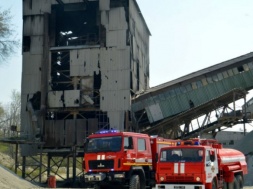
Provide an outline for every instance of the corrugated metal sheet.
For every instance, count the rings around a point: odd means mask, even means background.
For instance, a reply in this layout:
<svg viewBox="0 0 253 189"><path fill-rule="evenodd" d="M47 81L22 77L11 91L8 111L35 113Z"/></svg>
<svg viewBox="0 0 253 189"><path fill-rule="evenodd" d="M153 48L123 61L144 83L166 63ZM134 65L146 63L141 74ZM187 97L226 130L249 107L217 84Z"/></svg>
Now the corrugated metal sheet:
<svg viewBox="0 0 253 189"><path fill-rule="evenodd" d="M39 35L43 35L43 30L44 22L43 15L33 15L35 16L31 16L25 17L23 19L23 34L24 36Z"/></svg>
<svg viewBox="0 0 253 189"><path fill-rule="evenodd" d="M64 146L64 120L45 120L45 147L59 147Z"/></svg>
<svg viewBox="0 0 253 189"><path fill-rule="evenodd" d="M152 105L148 107L146 108L148 108L150 113L152 117L152 119L154 122L160 120L164 118L164 117L159 104L157 103Z"/></svg>
<svg viewBox="0 0 253 189"><path fill-rule="evenodd" d="M88 135L87 134L87 128L86 128L87 126L86 121L87 123L87 119L77 119L76 122L76 141L78 146L83 146L84 142L84 141Z"/></svg>
<svg viewBox="0 0 253 189"><path fill-rule="evenodd" d="M149 120L151 123L160 119L164 119L158 115L162 114L166 118L184 111L190 108L189 101L191 99L196 107L222 95L235 88L247 88L252 87L252 82L253 80L251 71L244 71L239 74L205 85L194 90L189 91L184 93L182 92L179 94L172 96L170 96L172 93L167 92L171 89L165 90L161 93L154 96L150 96L147 98L140 101L133 102L132 109L135 112L144 108L148 113ZM160 109L158 110L154 108L150 110L150 107L157 107L157 104L159 104Z"/></svg>
<svg viewBox="0 0 253 189"><path fill-rule="evenodd" d="M67 146L71 146L75 144L76 134L77 133L75 123L76 123L75 120L73 120L67 119L69 120L65 120L65 134L64 136L65 140L65 144L63 145Z"/></svg>
<svg viewBox="0 0 253 189"><path fill-rule="evenodd" d="M128 24L127 24L125 15L126 15L124 7L117 7L119 8L114 8L110 9L109 14L109 29L110 31L117 30L127 30L128 28Z"/></svg>
<svg viewBox="0 0 253 189"><path fill-rule="evenodd" d="M96 130L97 132L99 128L98 127L98 120L96 119L88 119L88 129L87 134L89 135L96 132Z"/></svg>
<svg viewBox="0 0 253 189"><path fill-rule="evenodd" d="M218 73L222 67L223 68L224 68L232 66L242 61L246 61L248 59L252 59L253 57L253 52L246 54L230 60L222 62L201 70L194 72L176 79L165 83L151 88L145 91L145 93L154 92L154 91L158 92L159 90L163 90L164 88L172 86L184 81L191 80L202 75L209 74L213 72Z"/></svg>

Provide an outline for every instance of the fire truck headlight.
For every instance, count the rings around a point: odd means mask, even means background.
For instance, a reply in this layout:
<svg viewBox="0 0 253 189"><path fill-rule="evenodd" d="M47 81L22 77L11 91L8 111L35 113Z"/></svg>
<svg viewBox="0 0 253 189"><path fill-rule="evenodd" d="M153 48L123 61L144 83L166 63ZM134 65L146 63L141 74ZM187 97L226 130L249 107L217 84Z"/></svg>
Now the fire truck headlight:
<svg viewBox="0 0 253 189"><path fill-rule="evenodd" d="M196 177L196 181L200 181L200 177Z"/></svg>
<svg viewBox="0 0 253 189"><path fill-rule="evenodd" d="M160 181L164 181L164 177L160 177Z"/></svg>
<svg viewBox="0 0 253 189"><path fill-rule="evenodd" d="M116 174L115 173L114 178L124 178L126 176L123 174Z"/></svg>

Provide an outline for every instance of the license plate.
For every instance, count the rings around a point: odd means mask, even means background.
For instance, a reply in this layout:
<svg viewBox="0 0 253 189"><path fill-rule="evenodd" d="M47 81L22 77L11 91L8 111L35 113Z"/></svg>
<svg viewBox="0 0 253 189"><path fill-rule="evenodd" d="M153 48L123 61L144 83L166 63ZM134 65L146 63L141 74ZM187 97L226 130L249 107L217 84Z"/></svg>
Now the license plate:
<svg viewBox="0 0 253 189"><path fill-rule="evenodd" d="M185 189L185 186L174 186L174 189Z"/></svg>

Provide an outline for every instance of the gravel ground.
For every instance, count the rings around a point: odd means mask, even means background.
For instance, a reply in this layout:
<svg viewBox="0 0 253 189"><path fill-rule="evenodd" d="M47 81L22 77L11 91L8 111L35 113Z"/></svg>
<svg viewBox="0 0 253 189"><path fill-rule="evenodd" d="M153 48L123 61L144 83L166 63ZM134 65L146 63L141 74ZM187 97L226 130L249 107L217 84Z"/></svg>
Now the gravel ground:
<svg viewBox="0 0 253 189"><path fill-rule="evenodd" d="M39 188L38 186L34 185L28 181L25 180L11 172L5 168L1 166L0 167L0 188L3 189L26 189Z"/></svg>

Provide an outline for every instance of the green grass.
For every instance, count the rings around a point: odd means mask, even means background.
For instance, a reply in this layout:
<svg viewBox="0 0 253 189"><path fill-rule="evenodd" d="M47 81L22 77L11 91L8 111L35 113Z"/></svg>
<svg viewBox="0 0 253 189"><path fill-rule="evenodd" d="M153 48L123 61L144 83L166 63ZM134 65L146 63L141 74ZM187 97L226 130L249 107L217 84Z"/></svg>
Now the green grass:
<svg viewBox="0 0 253 189"><path fill-rule="evenodd" d="M0 143L0 152L7 154L9 153L9 148L10 144L2 143Z"/></svg>

